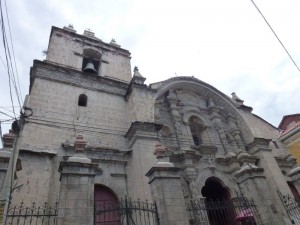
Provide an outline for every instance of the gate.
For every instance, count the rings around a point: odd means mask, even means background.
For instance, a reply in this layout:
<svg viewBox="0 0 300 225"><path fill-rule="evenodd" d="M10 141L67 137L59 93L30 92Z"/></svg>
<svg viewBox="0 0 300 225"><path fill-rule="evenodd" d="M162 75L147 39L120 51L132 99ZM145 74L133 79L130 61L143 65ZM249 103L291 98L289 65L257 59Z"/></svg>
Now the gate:
<svg viewBox="0 0 300 225"><path fill-rule="evenodd" d="M146 200L145 202L139 201L141 200L134 201L125 197L125 199L121 199L118 203L107 201L102 201L100 200L95 202L94 213L94 224L97 225L160 225L158 213L156 203L151 203Z"/></svg>
<svg viewBox="0 0 300 225"><path fill-rule="evenodd" d="M279 196L287 213L292 224L300 225L300 199L298 198L296 198L288 194L285 195L278 191Z"/></svg>
<svg viewBox="0 0 300 225"><path fill-rule="evenodd" d="M237 198L227 201L213 200L209 201L201 200L190 201L187 205L187 211L189 212L190 222L191 225L220 225L218 224L227 225L262 225L257 211L256 206L253 201L248 199L244 197L237 197Z"/></svg>

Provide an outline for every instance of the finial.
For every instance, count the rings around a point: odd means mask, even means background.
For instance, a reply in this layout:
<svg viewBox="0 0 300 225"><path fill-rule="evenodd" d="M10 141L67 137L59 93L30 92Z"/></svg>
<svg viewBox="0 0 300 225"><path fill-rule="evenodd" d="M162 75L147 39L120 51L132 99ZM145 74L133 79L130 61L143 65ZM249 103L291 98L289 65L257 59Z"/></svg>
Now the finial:
<svg viewBox="0 0 300 225"><path fill-rule="evenodd" d="M75 150L76 152L80 152L84 150L86 145L86 141L84 140L82 135L78 135L76 138L75 142L74 143Z"/></svg>
<svg viewBox="0 0 300 225"><path fill-rule="evenodd" d="M137 66L136 65L134 68L134 72L140 71L139 70Z"/></svg>
<svg viewBox="0 0 300 225"><path fill-rule="evenodd" d="M232 95L232 99L238 103L242 105L244 101L239 98L234 91L231 95Z"/></svg>
<svg viewBox="0 0 300 225"><path fill-rule="evenodd" d="M4 134L3 137L3 146L7 148L12 148L13 146L14 141L16 137L16 135L12 129L11 130L10 128L9 133Z"/></svg>

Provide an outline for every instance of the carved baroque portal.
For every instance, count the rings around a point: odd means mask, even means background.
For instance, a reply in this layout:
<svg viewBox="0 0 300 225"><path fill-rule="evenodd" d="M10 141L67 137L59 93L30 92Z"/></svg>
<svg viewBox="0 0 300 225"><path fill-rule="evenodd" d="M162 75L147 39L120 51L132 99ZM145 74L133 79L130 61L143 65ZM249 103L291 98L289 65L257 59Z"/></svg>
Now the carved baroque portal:
<svg viewBox="0 0 300 225"><path fill-rule="evenodd" d="M179 89L170 89L155 102L155 114L156 122L164 125L165 129L160 132L160 141L170 149L175 149L183 151L201 148L201 146L215 146L217 149L217 155L224 155L224 157L235 157L238 152L245 151L245 148L235 118L222 107L215 102L212 97L200 95L189 90Z"/></svg>

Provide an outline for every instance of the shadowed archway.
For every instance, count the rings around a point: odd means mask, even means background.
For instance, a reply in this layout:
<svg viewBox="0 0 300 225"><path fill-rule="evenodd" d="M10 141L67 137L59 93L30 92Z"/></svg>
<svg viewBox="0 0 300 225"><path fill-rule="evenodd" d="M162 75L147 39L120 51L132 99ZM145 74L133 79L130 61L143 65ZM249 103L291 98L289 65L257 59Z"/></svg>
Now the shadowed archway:
<svg viewBox="0 0 300 225"><path fill-rule="evenodd" d="M221 181L216 178L212 177L207 179L204 186L201 191L203 197L205 197L205 204L207 209L207 213L210 225L237 225L237 223L235 219L235 213L232 206L231 205L231 198L229 190L221 184Z"/></svg>

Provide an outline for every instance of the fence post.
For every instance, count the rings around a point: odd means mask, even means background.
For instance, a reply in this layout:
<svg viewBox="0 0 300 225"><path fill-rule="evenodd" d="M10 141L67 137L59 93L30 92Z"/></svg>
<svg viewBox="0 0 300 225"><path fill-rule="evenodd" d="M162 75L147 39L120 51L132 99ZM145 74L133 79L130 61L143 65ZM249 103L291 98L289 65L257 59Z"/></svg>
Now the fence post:
<svg viewBox="0 0 300 225"><path fill-rule="evenodd" d="M61 179L61 185L59 197L59 202L58 221L57 225L64 225L66 224L79 225L83 224L88 225L93 225L94 215L94 184L95 170L98 166L98 164L83 162L68 161L64 161L60 163Z"/></svg>
<svg viewBox="0 0 300 225"><path fill-rule="evenodd" d="M160 221L157 207L156 201L154 201L154 204L156 216L157 225L160 225Z"/></svg>
<svg viewBox="0 0 300 225"><path fill-rule="evenodd" d="M126 221L126 225L129 225L129 212L130 214L128 206L127 196L125 196L125 207Z"/></svg>

